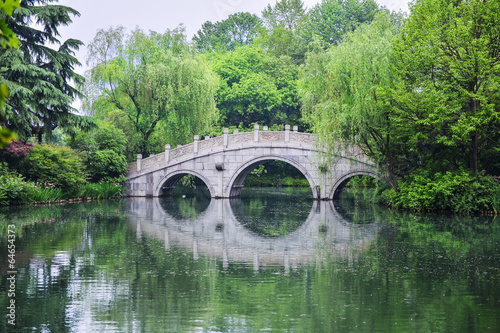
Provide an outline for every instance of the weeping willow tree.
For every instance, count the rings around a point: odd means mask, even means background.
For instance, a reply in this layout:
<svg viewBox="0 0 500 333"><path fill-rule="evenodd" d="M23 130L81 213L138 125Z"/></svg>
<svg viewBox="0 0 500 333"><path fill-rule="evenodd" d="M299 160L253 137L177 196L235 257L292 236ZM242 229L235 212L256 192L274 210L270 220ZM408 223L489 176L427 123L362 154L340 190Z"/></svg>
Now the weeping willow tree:
<svg viewBox="0 0 500 333"><path fill-rule="evenodd" d="M160 34L153 32L146 34L138 28L127 37L122 27L99 31L89 47L88 64L93 67L87 74L88 79L84 90L87 94L87 99L84 104L85 109L90 113L105 119L117 111L122 116L114 118L115 125L124 128L133 128L133 133L128 133L130 142L136 142L137 152L147 156L150 152L155 152L166 143L177 145L192 141L193 135L206 131L216 116L216 110L214 97L218 84L217 76L210 70L208 65L203 59L192 52L187 42L182 28ZM123 124L116 124L117 120Z"/></svg>
<svg viewBox="0 0 500 333"><path fill-rule="evenodd" d="M361 26L354 32L347 35L344 42L318 54L309 54L302 72L299 87L304 116L318 135L319 144L327 149L330 155L355 144L377 164L392 187L397 190L396 172L399 164L397 152L400 148L397 126L393 120L394 109L391 103L391 93L395 80L391 66L391 58L392 42L398 34L398 27L393 21L388 13L379 13L371 24Z"/></svg>

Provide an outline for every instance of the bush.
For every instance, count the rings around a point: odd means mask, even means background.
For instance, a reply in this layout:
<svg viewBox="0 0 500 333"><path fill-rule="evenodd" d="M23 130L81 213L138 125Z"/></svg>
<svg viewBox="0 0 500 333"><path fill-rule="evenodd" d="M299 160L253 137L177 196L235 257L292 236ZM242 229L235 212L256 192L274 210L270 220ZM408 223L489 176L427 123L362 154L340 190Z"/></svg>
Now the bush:
<svg viewBox="0 0 500 333"><path fill-rule="evenodd" d="M97 181L103 178L114 178L124 174L127 170L128 165L126 162L125 156L119 154L112 150L103 150L99 151L96 151L88 155L87 162L88 160L88 170L91 175L92 181Z"/></svg>
<svg viewBox="0 0 500 333"><path fill-rule="evenodd" d="M10 171L5 163L0 163L0 205L20 204L28 201L29 186L21 175L17 174L14 172Z"/></svg>
<svg viewBox="0 0 500 333"><path fill-rule="evenodd" d="M57 187L62 188L64 192L71 191L78 186L86 183L87 176L82 156L76 151L68 147L49 145L35 145L30 151L28 156L24 160L19 171L29 179L33 181L52 183Z"/></svg>
<svg viewBox="0 0 500 333"><path fill-rule="evenodd" d="M415 173L406 181L400 183L398 193L393 190L389 191L389 203L395 207L421 211L424 210L441 210L452 211L461 214L468 214L476 212L489 211L493 210L494 198L499 189L499 185L490 177L478 175L472 175L468 172L463 170L453 172L449 171L443 174L439 173L432 174L427 171L420 171Z"/></svg>

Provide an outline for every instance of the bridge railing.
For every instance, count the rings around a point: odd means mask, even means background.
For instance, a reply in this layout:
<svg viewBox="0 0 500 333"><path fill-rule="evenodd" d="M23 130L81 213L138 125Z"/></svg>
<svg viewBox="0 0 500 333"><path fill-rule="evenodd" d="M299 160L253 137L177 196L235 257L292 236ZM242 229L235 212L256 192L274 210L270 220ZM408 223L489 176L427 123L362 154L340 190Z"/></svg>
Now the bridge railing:
<svg viewBox="0 0 500 333"><path fill-rule="evenodd" d="M308 144L313 144L315 140L315 136L311 134L298 132L298 127L294 126L292 132L289 125L285 125L285 131L268 131L268 127L264 126L261 132L259 125L254 125L254 131L250 132L238 133L238 130L234 130L233 134L229 135L229 130L226 128L223 135L211 138L207 136L203 140L199 141L199 136L195 135L192 143L172 149L169 144L165 145L165 152L156 155L152 155L143 159L141 154L137 154L137 161L128 164L128 172L130 173L148 169L163 163L168 163L179 158L190 155L196 155L201 152L205 152L224 147L230 147L239 146L253 142L292 142Z"/></svg>

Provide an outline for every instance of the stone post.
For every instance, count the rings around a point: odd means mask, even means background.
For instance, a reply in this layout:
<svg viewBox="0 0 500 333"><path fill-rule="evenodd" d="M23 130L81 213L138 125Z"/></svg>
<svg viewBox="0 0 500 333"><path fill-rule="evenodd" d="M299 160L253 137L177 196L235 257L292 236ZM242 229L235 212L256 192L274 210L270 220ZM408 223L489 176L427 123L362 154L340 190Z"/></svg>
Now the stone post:
<svg viewBox="0 0 500 333"><path fill-rule="evenodd" d="M293 126L293 132L298 132L298 126Z"/></svg>
<svg viewBox="0 0 500 333"><path fill-rule="evenodd" d="M263 131L268 131L268 126L263 126Z"/></svg>
<svg viewBox="0 0 500 333"><path fill-rule="evenodd" d="M223 131L223 146L225 149L228 145L228 140L229 130L228 128L224 128Z"/></svg>
<svg viewBox="0 0 500 333"><path fill-rule="evenodd" d="M170 144L166 144L165 147L165 161L167 164L170 160L170 148L171 148Z"/></svg>
<svg viewBox="0 0 500 333"><path fill-rule="evenodd" d="M193 148L194 155L197 155L198 151L199 137L198 135L194 135Z"/></svg>
<svg viewBox="0 0 500 333"><path fill-rule="evenodd" d="M259 125L254 125L254 141L257 142L259 141Z"/></svg>
<svg viewBox="0 0 500 333"><path fill-rule="evenodd" d="M238 129L235 129L233 132L233 134L238 134L238 132L239 134Z"/></svg>
<svg viewBox="0 0 500 333"><path fill-rule="evenodd" d="M207 140L211 138L209 136L205 136L204 139Z"/></svg>
<svg viewBox="0 0 500 333"><path fill-rule="evenodd" d="M285 125L285 142L289 142L290 140L290 125Z"/></svg>
<svg viewBox="0 0 500 333"><path fill-rule="evenodd" d="M142 154L137 154L137 171L140 172L142 168Z"/></svg>

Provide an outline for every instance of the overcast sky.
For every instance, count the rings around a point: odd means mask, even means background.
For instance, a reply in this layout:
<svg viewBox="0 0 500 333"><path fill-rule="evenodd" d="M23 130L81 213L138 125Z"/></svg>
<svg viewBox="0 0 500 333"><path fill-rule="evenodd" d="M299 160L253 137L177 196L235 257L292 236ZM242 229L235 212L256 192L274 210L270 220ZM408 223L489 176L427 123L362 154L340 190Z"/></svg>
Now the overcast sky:
<svg viewBox="0 0 500 333"><path fill-rule="evenodd" d="M63 40L70 38L78 39L86 44L92 40L97 30L122 25L129 31L139 27L145 31L151 30L162 33L169 29L173 29L182 23L186 27L187 39L191 39L206 21L214 22L223 20L231 14L239 12L250 12L260 16L263 9L269 4L274 5L277 0L155 0L59 0L60 4L66 5L80 12L81 16L73 18L73 23L66 27L61 27L60 30ZM399 10L408 11L407 0L375 0L380 4L391 10ZM76 55L83 66L76 71L83 75L85 67L86 48L84 46ZM304 5L307 9L311 8L322 0L303 0Z"/></svg>

